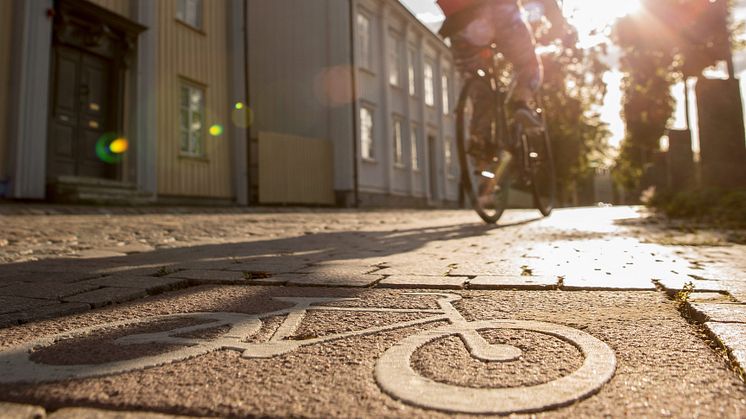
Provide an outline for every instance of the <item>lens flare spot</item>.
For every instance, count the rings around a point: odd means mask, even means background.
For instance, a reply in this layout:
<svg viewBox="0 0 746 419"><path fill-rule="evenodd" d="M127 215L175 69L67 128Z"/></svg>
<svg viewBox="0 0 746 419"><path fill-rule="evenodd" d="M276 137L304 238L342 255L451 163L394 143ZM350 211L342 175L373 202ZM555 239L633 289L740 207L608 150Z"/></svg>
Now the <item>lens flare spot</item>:
<svg viewBox="0 0 746 419"><path fill-rule="evenodd" d="M253 122L254 115L252 111L249 107L244 105L240 108L236 107L231 114L231 120L234 125L239 128L248 128Z"/></svg>
<svg viewBox="0 0 746 419"><path fill-rule="evenodd" d="M234 107L236 110L240 110L244 109L245 106L244 103L240 102L237 102L234 106Z"/></svg>
<svg viewBox="0 0 746 419"><path fill-rule="evenodd" d="M217 124L210 126L209 131L210 135L216 137L220 136L223 134L224 130L223 126L218 124Z"/></svg>
<svg viewBox="0 0 746 419"><path fill-rule="evenodd" d="M128 149L129 143L128 145L128 140L124 138L117 138L109 145L109 149L112 153L116 154L120 154L125 153Z"/></svg>
<svg viewBox="0 0 746 419"><path fill-rule="evenodd" d="M115 133L105 133L97 141L95 147L95 155L103 162L109 164L117 164L121 162L124 155L125 150L119 153L115 152L113 149L121 150L122 142L117 142L117 140L123 139Z"/></svg>

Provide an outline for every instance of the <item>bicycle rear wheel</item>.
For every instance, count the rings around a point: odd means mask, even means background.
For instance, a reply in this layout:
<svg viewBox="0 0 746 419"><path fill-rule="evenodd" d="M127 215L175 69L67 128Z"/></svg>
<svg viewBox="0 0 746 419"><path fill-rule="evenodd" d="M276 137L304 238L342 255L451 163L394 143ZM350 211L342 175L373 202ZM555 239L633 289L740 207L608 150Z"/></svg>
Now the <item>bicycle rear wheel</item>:
<svg viewBox="0 0 746 419"><path fill-rule="evenodd" d="M522 137L522 142L525 146L525 155L527 170L530 178L533 197L535 207L540 211L543 216L548 217L554 209L556 198L556 188L557 184L554 161L550 138L546 128L539 132L533 133L526 133L520 130Z"/></svg>
<svg viewBox="0 0 746 419"><path fill-rule="evenodd" d="M499 101L495 99L493 90L484 78L471 78L466 83L460 96L457 111L457 126L458 148L462 179L462 185L476 212L486 223L493 224L499 220L508 204L509 185L511 167L509 154L503 152L500 137L505 130L501 123ZM478 128L475 119L475 107L480 103L489 103L492 109L484 111L478 118L489 118L489 125L485 122L480 123ZM484 101L485 97L491 97L490 101Z"/></svg>

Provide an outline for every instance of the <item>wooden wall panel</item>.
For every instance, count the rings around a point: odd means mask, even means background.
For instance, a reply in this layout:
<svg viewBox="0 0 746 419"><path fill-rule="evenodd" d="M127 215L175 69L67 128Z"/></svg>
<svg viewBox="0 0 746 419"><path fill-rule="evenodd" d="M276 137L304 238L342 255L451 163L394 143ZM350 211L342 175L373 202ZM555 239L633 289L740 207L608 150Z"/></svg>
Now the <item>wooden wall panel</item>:
<svg viewBox="0 0 746 419"><path fill-rule="evenodd" d="M259 201L263 204L310 204L335 205L335 200L333 174L333 143L328 140L305 138L283 134L259 132Z"/></svg>
<svg viewBox="0 0 746 419"><path fill-rule="evenodd" d="M228 131L231 127L228 98L227 13L227 2L223 0L204 1L203 28L198 31L176 20L176 0L158 0L159 33L158 80L157 98L158 136L157 170L158 174L158 193L162 195L192 197L233 198L232 169ZM204 87L206 95L205 159L200 159L180 156L179 125L179 89L182 79ZM226 130L220 137L210 137L207 128L215 124L221 124Z"/></svg>
<svg viewBox="0 0 746 419"><path fill-rule="evenodd" d="M131 17L132 6L131 4L133 0L89 0L89 1L107 9L123 16Z"/></svg>
<svg viewBox="0 0 746 419"><path fill-rule="evenodd" d="M12 12L12 1L0 1L0 62L6 63L0 66L0 182L7 177L7 167L6 162L8 138L7 116L8 110L8 97L10 72L11 66L7 64L11 62Z"/></svg>

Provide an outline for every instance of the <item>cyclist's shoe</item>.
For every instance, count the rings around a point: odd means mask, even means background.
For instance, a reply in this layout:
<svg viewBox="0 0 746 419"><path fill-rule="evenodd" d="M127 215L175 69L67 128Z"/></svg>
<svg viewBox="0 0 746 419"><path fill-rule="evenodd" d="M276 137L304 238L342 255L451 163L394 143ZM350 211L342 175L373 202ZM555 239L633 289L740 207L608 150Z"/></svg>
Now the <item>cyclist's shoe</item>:
<svg viewBox="0 0 746 419"><path fill-rule="evenodd" d="M529 106L525 102L515 103L513 114L514 122L519 123L527 130L543 130L544 126L543 120L540 114L540 110L536 110Z"/></svg>

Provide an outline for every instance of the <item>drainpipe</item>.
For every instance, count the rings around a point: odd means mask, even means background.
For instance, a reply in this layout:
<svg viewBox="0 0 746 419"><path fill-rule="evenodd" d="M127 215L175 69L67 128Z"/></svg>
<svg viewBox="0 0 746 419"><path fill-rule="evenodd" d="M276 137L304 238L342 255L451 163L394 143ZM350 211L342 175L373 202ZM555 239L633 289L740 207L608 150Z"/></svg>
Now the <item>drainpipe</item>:
<svg viewBox="0 0 746 419"><path fill-rule="evenodd" d="M253 188L251 169L252 171L251 150L251 134L253 130L253 109L251 105L250 86L250 78L249 73L250 69L249 62L249 17L248 0L243 0L243 24L244 40L243 44L244 48L244 75L245 93L246 107L249 119L246 131L246 168L247 170L246 179L248 191L247 192L247 205L251 205Z"/></svg>
<svg viewBox="0 0 746 419"><path fill-rule="evenodd" d="M357 63L355 51L355 0L349 0L350 47L350 52L352 95L352 103L353 113L352 117L353 135L353 167L354 197L353 207L357 208L360 206L359 195L359 179L358 156L358 101L357 78Z"/></svg>

